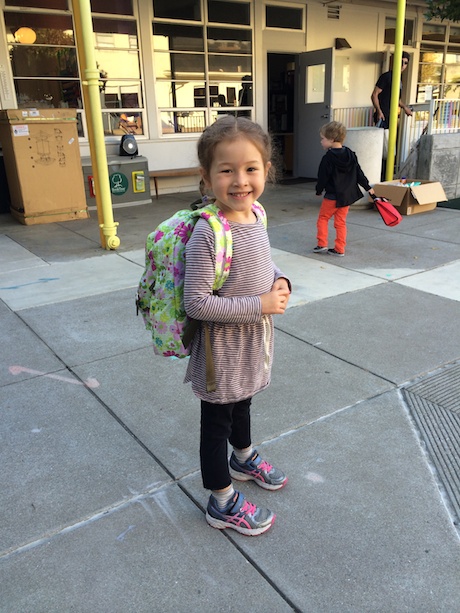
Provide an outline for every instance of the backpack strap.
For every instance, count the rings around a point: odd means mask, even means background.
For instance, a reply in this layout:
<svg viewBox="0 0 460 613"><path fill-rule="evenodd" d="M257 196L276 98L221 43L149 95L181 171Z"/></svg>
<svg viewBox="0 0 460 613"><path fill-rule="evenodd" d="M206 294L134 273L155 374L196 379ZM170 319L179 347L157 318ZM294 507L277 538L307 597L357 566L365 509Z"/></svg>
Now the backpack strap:
<svg viewBox="0 0 460 613"><path fill-rule="evenodd" d="M206 370L206 392L212 392L216 391L216 381L214 363L212 352L211 338L210 333L209 326L207 322L203 322L204 329L205 333L205 348Z"/></svg>
<svg viewBox="0 0 460 613"><path fill-rule="evenodd" d="M217 290L222 287L229 275L231 265L233 250L233 240L229 222L219 208L215 204L211 204L199 209L200 216L206 219L213 229L215 236L216 261L215 264L215 278L213 286L213 290Z"/></svg>
<svg viewBox="0 0 460 613"><path fill-rule="evenodd" d="M267 217L266 212L263 206L257 201L256 200L253 204L252 209L257 216L263 223L265 227L266 229L267 227Z"/></svg>

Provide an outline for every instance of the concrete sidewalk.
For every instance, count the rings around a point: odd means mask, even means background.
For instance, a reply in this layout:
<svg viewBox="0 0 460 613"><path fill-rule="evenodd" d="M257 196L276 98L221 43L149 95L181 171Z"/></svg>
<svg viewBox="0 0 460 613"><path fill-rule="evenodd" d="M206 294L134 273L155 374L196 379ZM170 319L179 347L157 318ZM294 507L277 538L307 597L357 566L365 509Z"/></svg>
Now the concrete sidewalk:
<svg viewBox="0 0 460 613"><path fill-rule="evenodd" d="M267 209L274 260L293 280L293 295L287 314L276 317L277 335L272 385L253 402L253 439L265 457L288 472L289 484L278 492L263 491L251 482L239 487L254 502L276 511L278 520L270 531L256 539L208 527L203 516L208 494L202 488L199 467L199 403L182 380L187 362L155 357L141 319L135 317L134 294L143 266L145 236L158 222L197 198L195 193L164 196L148 205L114 210L122 246L114 253L100 249L96 214L89 220L23 227L7 215L0 215L0 342L0 435L0 576L2 613L170 613L207 612L398 613L460 613L460 397L460 211L446 208L404 218L399 227L386 228L375 210L350 210L347 254L343 259L313 253L319 202L311 183L269 187L261 199Z"/></svg>

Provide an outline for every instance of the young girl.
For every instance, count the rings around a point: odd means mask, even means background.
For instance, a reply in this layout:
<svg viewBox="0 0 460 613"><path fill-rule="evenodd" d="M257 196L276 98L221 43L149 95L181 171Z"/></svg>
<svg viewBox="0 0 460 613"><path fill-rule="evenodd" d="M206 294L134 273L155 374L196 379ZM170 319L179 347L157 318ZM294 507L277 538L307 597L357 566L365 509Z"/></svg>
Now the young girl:
<svg viewBox="0 0 460 613"><path fill-rule="evenodd" d="M277 490L286 484L288 477L262 459L251 444L250 407L252 396L269 386L273 352L273 329L272 314L284 314L290 294L290 284L272 261L268 236L264 225L253 209L253 205L263 192L266 180L271 170L271 148L269 136L256 124L246 118L227 115L219 119L204 131L198 143L198 153L203 181L207 189L213 192L215 203L229 222L233 240L233 254L229 277L217 294L213 290L215 275L215 257L214 232L206 220L199 219L186 248L186 267L184 289L184 302L188 317L207 323L210 334L217 389L212 392L207 391L206 372L205 326L201 326L194 338L185 382L191 381L193 391L201 401L201 428L200 455L203 486L211 491L206 516L208 523L218 529L231 528L248 535L257 535L269 530L276 516L269 510L258 508L233 488L231 476L240 481L253 480L264 489ZM234 447L228 466L227 440Z"/></svg>

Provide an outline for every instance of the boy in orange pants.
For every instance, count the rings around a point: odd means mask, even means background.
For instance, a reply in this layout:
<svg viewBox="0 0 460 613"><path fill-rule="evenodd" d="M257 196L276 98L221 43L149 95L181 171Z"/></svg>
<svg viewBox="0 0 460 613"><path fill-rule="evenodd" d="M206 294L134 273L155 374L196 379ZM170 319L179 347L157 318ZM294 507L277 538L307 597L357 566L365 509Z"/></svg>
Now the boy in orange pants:
<svg viewBox="0 0 460 613"><path fill-rule="evenodd" d="M324 190L324 197L321 205L317 222L317 246L313 249L313 253L328 253L332 255L341 257L345 255L347 229L346 220L350 205L360 199L363 195L358 185L360 185L371 194L375 194L358 162L356 154L343 144L346 134L346 129L344 125L338 122L330 122L322 127L320 131L322 149L327 150L320 163L316 188L316 194L321 196ZM328 221L334 216L334 227L336 231L335 247L328 250Z"/></svg>

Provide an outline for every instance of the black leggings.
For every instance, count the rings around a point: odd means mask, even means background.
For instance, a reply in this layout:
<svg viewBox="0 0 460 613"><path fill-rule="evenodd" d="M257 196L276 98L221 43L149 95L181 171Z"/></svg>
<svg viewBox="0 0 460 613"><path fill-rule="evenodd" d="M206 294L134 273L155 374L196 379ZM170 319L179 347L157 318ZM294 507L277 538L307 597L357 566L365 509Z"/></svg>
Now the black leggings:
<svg viewBox="0 0 460 613"><path fill-rule="evenodd" d="M201 400L201 427L200 456L202 477L204 488L212 490L220 490L227 487L232 483L229 471L227 441L236 449L245 449L251 445L250 408L252 398L248 398L239 402L227 404L212 404Z"/></svg>

